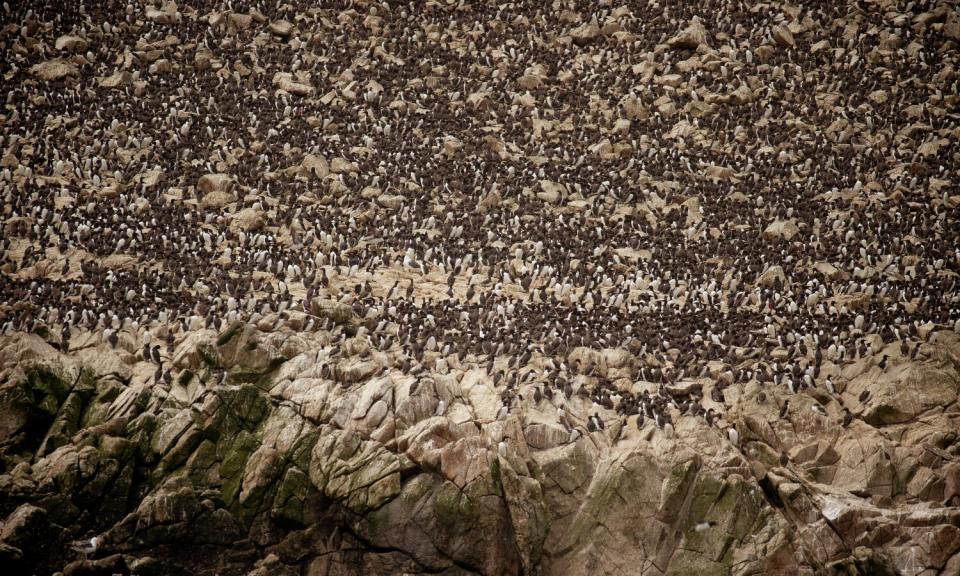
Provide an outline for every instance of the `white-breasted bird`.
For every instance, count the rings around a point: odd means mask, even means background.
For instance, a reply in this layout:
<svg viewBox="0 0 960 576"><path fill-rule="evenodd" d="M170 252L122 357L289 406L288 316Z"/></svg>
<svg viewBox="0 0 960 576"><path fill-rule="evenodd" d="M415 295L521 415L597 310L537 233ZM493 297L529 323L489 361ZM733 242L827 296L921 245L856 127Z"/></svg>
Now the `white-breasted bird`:
<svg viewBox="0 0 960 576"><path fill-rule="evenodd" d="M727 430L728 440L729 438L730 442L739 447L739 440L740 442L739 433L736 428L736 424L732 424Z"/></svg>
<svg viewBox="0 0 960 576"><path fill-rule="evenodd" d="M88 540L79 540L71 543L71 548L75 551L83 554L85 562L87 560L87 556L96 552L100 543L99 537L94 536Z"/></svg>

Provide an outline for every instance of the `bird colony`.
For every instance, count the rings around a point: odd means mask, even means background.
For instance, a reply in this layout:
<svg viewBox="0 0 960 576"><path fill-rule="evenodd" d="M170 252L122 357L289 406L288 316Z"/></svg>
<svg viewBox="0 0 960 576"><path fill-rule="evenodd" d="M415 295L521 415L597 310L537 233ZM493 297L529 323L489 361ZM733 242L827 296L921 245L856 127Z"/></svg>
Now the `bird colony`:
<svg viewBox="0 0 960 576"><path fill-rule="evenodd" d="M4 390L40 385L43 373L66 375L69 389L1 431L2 555L31 568L146 572L168 560L205 574L213 559L177 557L175 526L192 535L185 550L216 549L227 573L348 574L378 572L573 574L600 573L854 573L943 574L960 569L960 335L959 12L952 2L896 1L812 3L617 1L250 2L111 0L61 3L6 1L0 27L4 104L0 119L0 367ZM118 510L93 511L80 486L41 482L65 470L95 476L108 460L131 470ZM85 544L39 553L26 535L39 524ZM156 502L194 492L189 522ZM68 513L43 506L52 493L71 501ZM207 519L231 540L207 542L195 534L213 532ZM118 455L109 437L144 446ZM233 419L238 403L263 407ZM299 504L276 503L289 488Z"/></svg>

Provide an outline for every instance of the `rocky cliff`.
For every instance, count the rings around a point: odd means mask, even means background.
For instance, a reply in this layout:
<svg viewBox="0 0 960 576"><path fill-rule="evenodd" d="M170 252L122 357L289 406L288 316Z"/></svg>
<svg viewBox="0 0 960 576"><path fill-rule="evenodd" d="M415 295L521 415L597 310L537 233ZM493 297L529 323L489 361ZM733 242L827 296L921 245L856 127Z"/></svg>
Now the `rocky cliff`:
<svg viewBox="0 0 960 576"><path fill-rule="evenodd" d="M955 1L553 0L8 0L0 3L0 421L0 574L362 575L383 574L949 576L960 575L960 365L960 12Z"/></svg>
<svg viewBox="0 0 960 576"><path fill-rule="evenodd" d="M852 407L864 388L874 399L847 427L831 405L824 415L812 409L815 399L793 395L783 418L778 413L787 396L769 394L758 404L756 385L726 387L727 419L741 431L739 447L701 419L676 417L675 431L624 418L577 395L565 402L566 418L576 427L596 413L604 427L574 439L557 422L555 405L521 385L522 405L504 418L496 387L485 370L469 360L435 356L437 371L413 376L400 371L389 355L370 346L356 318L325 334L277 333L238 323L222 332L200 330L177 342L170 361L182 371L175 383L153 385L153 365L138 356L132 341L122 339L114 349L94 336L78 336L65 356L37 335L16 334L0 339L3 474L0 478L3 562L20 573L347 574L391 573L470 574L956 574L960 568L960 410L960 335L936 331L922 348L923 361L896 361L884 372L860 362L843 368L850 383L841 395ZM628 372L631 356L621 349L580 349L570 352L615 382ZM99 534L99 548L86 562L67 547L71 539ZM709 378L683 383L692 388L713 386Z"/></svg>

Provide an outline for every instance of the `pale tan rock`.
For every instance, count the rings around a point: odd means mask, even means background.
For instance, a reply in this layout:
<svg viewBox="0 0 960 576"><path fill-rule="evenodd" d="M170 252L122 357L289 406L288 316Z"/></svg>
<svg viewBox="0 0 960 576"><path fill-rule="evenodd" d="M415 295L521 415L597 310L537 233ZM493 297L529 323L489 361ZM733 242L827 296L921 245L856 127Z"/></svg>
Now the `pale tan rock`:
<svg viewBox="0 0 960 576"><path fill-rule="evenodd" d="M766 269L758 278L757 283L762 286L773 289L778 281L784 284L788 282L782 266L774 265Z"/></svg>
<svg viewBox="0 0 960 576"><path fill-rule="evenodd" d="M814 269L821 274L822 274L827 278L831 280L841 280L847 278L848 274L835 266L827 262L818 262L814 264Z"/></svg>
<svg viewBox="0 0 960 576"><path fill-rule="evenodd" d="M180 14L177 9L177 5L172 2L168 2L160 9L150 8L146 10L145 15L147 19L160 24L169 25L177 23L180 18Z"/></svg>
<svg viewBox="0 0 960 576"><path fill-rule="evenodd" d="M295 25L288 21L284 20L278 20L270 23L269 28L270 32L282 38L287 38L296 33L296 29Z"/></svg>
<svg viewBox="0 0 960 576"><path fill-rule="evenodd" d="M212 208L218 209L223 207L236 201L236 197L227 192L219 190L214 190L204 195L200 202L201 207L209 209Z"/></svg>
<svg viewBox="0 0 960 576"><path fill-rule="evenodd" d="M245 232L252 232L261 229L264 225L266 221L265 216L261 208L249 207L237 212L231 216L230 227L236 230L241 230Z"/></svg>
<svg viewBox="0 0 960 576"><path fill-rule="evenodd" d="M799 231L799 229L795 222L791 220L776 220L767 226L763 233L764 238L768 239L781 238L788 241L793 239Z"/></svg>
<svg viewBox="0 0 960 576"><path fill-rule="evenodd" d="M447 136L443 138L442 150L443 154L449 159L455 157L459 151L463 148L463 143L458 138L451 136Z"/></svg>
<svg viewBox="0 0 960 576"><path fill-rule="evenodd" d="M780 25L773 28L771 32L771 36L777 44L787 47L793 47L795 44L794 36L787 25Z"/></svg>
<svg viewBox="0 0 960 576"><path fill-rule="evenodd" d="M405 197L401 195L391 194L383 194L377 197L377 203L384 208L391 210L398 210L403 204L405 200Z"/></svg>
<svg viewBox="0 0 960 576"><path fill-rule="evenodd" d="M314 89L311 85L295 80L292 74L284 72L277 72L273 78L273 84L279 89L298 96L308 96L312 94Z"/></svg>
<svg viewBox="0 0 960 576"><path fill-rule="evenodd" d="M584 45L594 41L601 35L601 31L596 19L594 18L571 31L570 35L574 42L579 45Z"/></svg>
<svg viewBox="0 0 960 576"><path fill-rule="evenodd" d="M231 175L223 173L216 173L214 174L207 174L202 176L198 179L197 186L200 191L205 194L213 192L222 192L227 193L231 192L235 181Z"/></svg>
<svg viewBox="0 0 960 576"><path fill-rule="evenodd" d="M566 189L564 185L548 180L542 180L539 182L541 190L537 195L539 198L550 204L557 204L562 198L566 196Z"/></svg>
<svg viewBox="0 0 960 576"><path fill-rule="evenodd" d="M79 69L72 63L63 59L54 59L33 65L30 69L31 73L41 79L47 81L53 81L60 80L67 77L75 77L79 75Z"/></svg>
<svg viewBox="0 0 960 576"><path fill-rule="evenodd" d="M341 157L335 157L330 162L329 168L332 173L339 174L349 172L356 172L359 170L357 164Z"/></svg>
<svg viewBox="0 0 960 576"><path fill-rule="evenodd" d="M73 35L64 35L57 38L55 42L55 47L58 51L81 52L85 51L89 44L85 38Z"/></svg>
<svg viewBox="0 0 960 576"><path fill-rule="evenodd" d="M863 418L869 423L875 426L881 426L909 421L926 411L941 406L949 405L956 400L960 382L960 377L955 370L911 365L894 365L881 374L878 369L869 370L849 384L845 393L849 395L852 401L857 402L854 397L866 390L871 394L863 413Z"/></svg>
<svg viewBox="0 0 960 576"><path fill-rule="evenodd" d="M322 155L314 154L307 154L301 164L308 174L311 174L320 179L324 178L329 174L330 170L328 162Z"/></svg>
<svg viewBox="0 0 960 576"><path fill-rule="evenodd" d="M695 50L701 46L707 46L707 31L699 17L695 16L690 22L687 27L669 40L668 43L671 47L683 48Z"/></svg>

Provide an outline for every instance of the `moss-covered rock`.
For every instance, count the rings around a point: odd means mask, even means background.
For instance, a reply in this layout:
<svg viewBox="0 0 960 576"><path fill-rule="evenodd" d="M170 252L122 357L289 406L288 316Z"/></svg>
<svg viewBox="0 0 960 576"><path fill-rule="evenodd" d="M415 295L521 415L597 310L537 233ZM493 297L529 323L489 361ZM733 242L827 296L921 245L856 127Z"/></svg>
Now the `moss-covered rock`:
<svg viewBox="0 0 960 576"><path fill-rule="evenodd" d="M219 465L219 460L217 454L217 445L209 439L204 439L189 457L186 463L187 474L193 485L200 487L218 486L220 484Z"/></svg>
<svg viewBox="0 0 960 576"><path fill-rule="evenodd" d="M361 514L381 506L400 492L399 462L397 456L372 441L364 441L358 434L324 427L312 452L309 474L314 486L328 497L341 503L356 513Z"/></svg>
<svg viewBox="0 0 960 576"><path fill-rule="evenodd" d="M305 527L310 519L318 516L321 511L307 509L311 494L319 494L310 481L309 475L301 469L295 466L287 468L277 488L270 511L273 518L284 526L299 527Z"/></svg>
<svg viewBox="0 0 960 576"><path fill-rule="evenodd" d="M225 503L229 506L237 503L243 480L243 472L248 458L256 449L259 443L253 434L245 430L241 430L234 436L225 436L218 446L218 454L221 460L219 472L223 481L222 490L222 496Z"/></svg>
<svg viewBox="0 0 960 576"><path fill-rule="evenodd" d="M65 372L45 363L36 363L27 367L22 380L9 380L0 384L0 411L4 415L0 420L0 456L5 457L16 454L31 454L41 447L58 417L61 407L70 394L72 383ZM73 401L63 417L60 425L54 431L45 454L64 444L69 431L76 428L77 413L82 411L84 401L81 396Z"/></svg>
<svg viewBox="0 0 960 576"><path fill-rule="evenodd" d="M500 467L499 480L503 489L504 500L507 504L513 529L516 536L516 542L523 565L524 573L535 573L539 567L544 543L549 526L549 519L541 483L530 477L520 475L508 465Z"/></svg>
<svg viewBox="0 0 960 576"><path fill-rule="evenodd" d="M37 451L38 457L48 454L57 448L69 442L71 436L79 430L85 408L90 397L93 393L93 389L84 389L71 392L60 406L56 416L48 429L47 433Z"/></svg>
<svg viewBox="0 0 960 576"><path fill-rule="evenodd" d="M682 511L683 505L692 486L700 467L699 459L690 459L684 462L674 465L662 486L660 505L657 512L657 518L664 523L671 524L676 521Z"/></svg>

